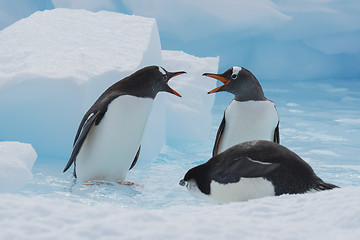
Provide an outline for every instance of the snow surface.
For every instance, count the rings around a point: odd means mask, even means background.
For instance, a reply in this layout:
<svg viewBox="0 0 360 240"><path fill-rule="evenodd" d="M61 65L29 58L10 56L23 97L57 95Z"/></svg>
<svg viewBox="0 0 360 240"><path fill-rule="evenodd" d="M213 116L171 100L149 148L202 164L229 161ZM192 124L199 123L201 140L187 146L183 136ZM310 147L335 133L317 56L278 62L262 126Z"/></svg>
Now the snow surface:
<svg viewBox="0 0 360 240"><path fill-rule="evenodd" d="M75 82L79 84L92 78L111 71L127 72L132 71L157 57L160 58L160 46L156 23L155 19L127 15L103 11L96 13L83 10L55 9L35 13L28 17L17 22L0 32L0 40L2 44L0 51L0 87L8 81L15 82L14 78L20 81L19 75L28 77L34 75L38 78L60 79L73 78ZM152 41L156 42L158 49L154 48ZM157 50L158 57L151 55Z"/></svg>
<svg viewBox="0 0 360 240"><path fill-rule="evenodd" d="M64 200L40 197L30 197L18 195L0 194L0 212L1 216L0 239L240 239L326 239L357 240L360 235L360 207L359 203L360 195L360 187L349 187L341 189L310 194L294 195L285 195L278 197L268 197L246 202L221 205L199 206L178 205L164 209L129 209L115 204L101 203L90 205Z"/></svg>
<svg viewBox="0 0 360 240"><path fill-rule="evenodd" d="M0 192L6 191L10 191L24 186L33 178L32 169L34 163L37 157L37 155L35 151L30 144L21 143L17 142L0 142Z"/></svg>

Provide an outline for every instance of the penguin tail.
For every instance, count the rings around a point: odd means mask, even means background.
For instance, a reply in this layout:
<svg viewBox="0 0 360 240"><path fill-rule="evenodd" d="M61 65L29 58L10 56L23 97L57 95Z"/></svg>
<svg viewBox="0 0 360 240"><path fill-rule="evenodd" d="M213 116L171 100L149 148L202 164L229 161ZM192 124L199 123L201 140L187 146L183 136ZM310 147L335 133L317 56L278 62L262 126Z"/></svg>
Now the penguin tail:
<svg viewBox="0 0 360 240"><path fill-rule="evenodd" d="M319 191L330 190L335 188L339 188L339 187L333 184L327 183L321 180L314 186L315 191L316 190Z"/></svg>

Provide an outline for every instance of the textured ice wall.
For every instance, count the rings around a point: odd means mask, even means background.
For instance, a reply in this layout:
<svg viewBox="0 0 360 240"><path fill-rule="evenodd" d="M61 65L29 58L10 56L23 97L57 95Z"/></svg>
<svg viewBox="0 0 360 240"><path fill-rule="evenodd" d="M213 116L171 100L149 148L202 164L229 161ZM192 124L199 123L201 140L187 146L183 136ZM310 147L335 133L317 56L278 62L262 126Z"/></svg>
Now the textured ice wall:
<svg viewBox="0 0 360 240"><path fill-rule="evenodd" d="M37 155L35 151L30 144L21 143L17 142L0 142L0 191L8 191L16 189L24 186L31 180L33 176L31 170L34 163L37 157Z"/></svg>
<svg viewBox="0 0 360 240"><path fill-rule="evenodd" d="M240 0L211 1L201 0L159 0L155 1L135 0L123 0L122 2L130 13L147 17L152 17L157 20L162 41L164 48L179 49L191 54L199 56L220 56L220 71L223 71L234 65L240 65L253 70L260 79L272 79L282 81L290 81L302 79L346 78L353 78L358 79L360 72L359 66L360 52L360 25L359 2L355 0L348 0L345 5L342 1L318 1L312 0L302 1ZM83 7L87 7L84 3Z"/></svg>
<svg viewBox="0 0 360 240"><path fill-rule="evenodd" d="M328 0L322 1L308 0L304 1L296 0L291 1L279 0L275 1L267 0L233 0L217 1L195 0L158 0L154 1L140 0L127 0L119 1L115 0L93 1L47 0L38 1L13 0L0 0L0 29L36 10L58 7L75 8L81 8L93 11L106 10L134 14L141 16L155 18L158 23L162 44L164 49L182 50L195 56L220 56L220 72L234 65L242 65L256 72L259 78L287 81L303 79L346 78L357 79L360 73L359 67L360 51L360 17L358 0L336 1Z"/></svg>
<svg viewBox="0 0 360 240"><path fill-rule="evenodd" d="M168 142L174 141L203 141L209 138L211 126L211 111L215 98L215 94L207 94L208 91L216 87L216 80L208 78L202 77L202 73L209 72L217 73L219 58L217 57L198 58L179 51L162 51L163 63L164 67L170 71L176 71L176 69L186 69L187 74L179 76L179 78L169 84L182 95L182 98L171 98L171 96L166 96L166 138Z"/></svg>

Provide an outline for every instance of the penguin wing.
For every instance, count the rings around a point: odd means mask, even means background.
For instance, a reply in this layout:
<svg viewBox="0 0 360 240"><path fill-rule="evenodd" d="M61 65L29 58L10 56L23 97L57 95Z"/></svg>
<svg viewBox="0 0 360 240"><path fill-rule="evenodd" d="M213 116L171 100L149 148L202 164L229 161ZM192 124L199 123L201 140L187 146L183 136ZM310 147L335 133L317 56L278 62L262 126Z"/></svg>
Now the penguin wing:
<svg viewBox="0 0 360 240"><path fill-rule="evenodd" d="M254 160L246 156L242 156L231 161L227 161L227 164L221 167L217 166L215 168L210 175L211 179L212 179L219 183L226 184L231 183L235 183L239 181L241 177L250 178L264 177L271 173L280 167L280 163L271 163Z"/></svg>
<svg viewBox="0 0 360 240"><path fill-rule="evenodd" d="M274 141L275 143L279 143L280 145L280 141L279 128L279 121L276 128L275 127L274 137Z"/></svg>
<svg viewBox="0 0 360 240"><path fill-rule="evenodd" d="M75 160L84 142L89 131L94 124L97 120L97 119L101 114L101 112L99 111L95 113L91 113L84 122L85 123L81 124L78 131L77 136L75 139L75 143L74 144L72 153L63 171L65 173Z"/></svg>
<svg viewBox="0 0 360 240"><path fill-rule="evenodd" d="M219 127L217 133L214 146L213 151L212 157L213 155L213 157L218 154L218 149L221 139L224 129L225 125L225 114L224 114L223 118Z"/></svg>
<svg viewBox="0 0 360 240"><path fill-rule="evenodd" d="M75 146L80 134L83 130L84 126L88 121L90 117L92 114L96 114L95 121L95 125L98 125L104 116L107 110L107 104L103 104L103 106L99 108L100 107L92 106L89 110L85 115L82 120L77 131L74 141L73 146Z"/></svg>
<svg viewBox="0 0 360 240"><path fill-rule="evenodd" d="M129 169L130 170L134 167L137 162L140 152L141 148L141 145L140 145L135 157Z"/></svg>

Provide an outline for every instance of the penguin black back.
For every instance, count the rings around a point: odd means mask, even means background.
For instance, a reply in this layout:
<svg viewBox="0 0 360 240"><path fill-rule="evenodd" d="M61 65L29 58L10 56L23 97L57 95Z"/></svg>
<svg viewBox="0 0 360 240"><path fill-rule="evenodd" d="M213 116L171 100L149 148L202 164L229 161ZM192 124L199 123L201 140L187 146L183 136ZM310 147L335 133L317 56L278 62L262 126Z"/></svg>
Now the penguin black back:
<svg viewBox="0 0 360 240"><path fill-rule="evenodd" d="M222 195L226 195L226 186L233 184L238 184L242 182L251 181L258 182L260 178L268 182L273 188L273 195L305 193L311 191L318 191L332 189L338 186L323 182L315 173L309 164L307 163L296 154L283 146L273 142L260 140L261 141L251 141L236 145L215 156L205 163L189 170L180 184L183 185L188 182L195 182L199 190L204 194L209 196L216 195L215 190L219 189L219 186L223 186ZM245 191L256 192L253 183L246 186L242 186L228 194L247 195ZM258 192L259 196L272 195L266 193ZM218 194L219 197L218 202L222 202L221 194Z"/></svg>

